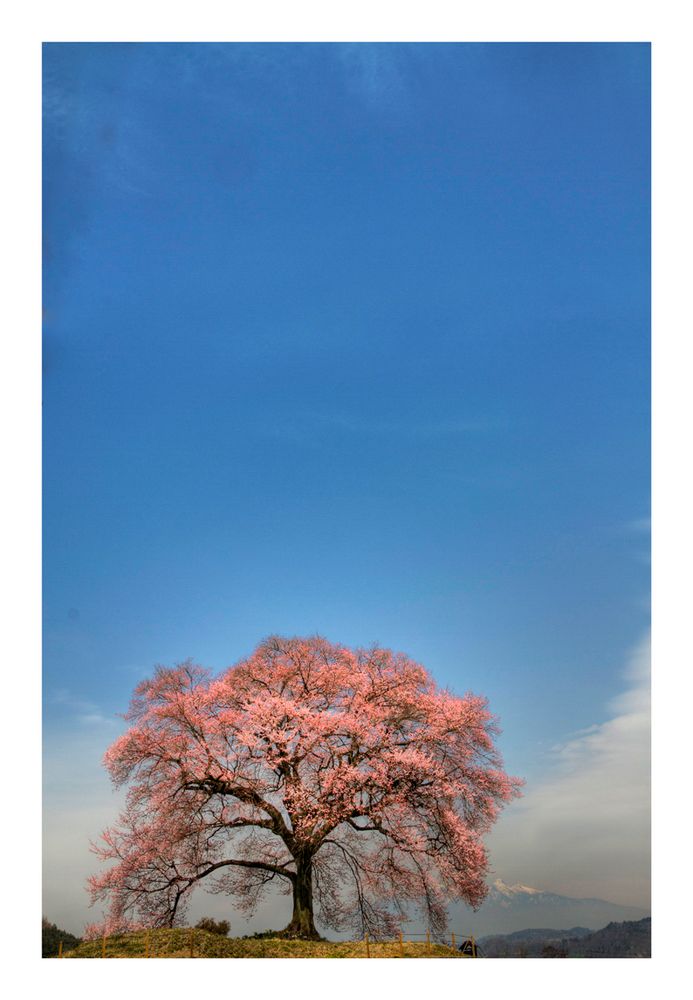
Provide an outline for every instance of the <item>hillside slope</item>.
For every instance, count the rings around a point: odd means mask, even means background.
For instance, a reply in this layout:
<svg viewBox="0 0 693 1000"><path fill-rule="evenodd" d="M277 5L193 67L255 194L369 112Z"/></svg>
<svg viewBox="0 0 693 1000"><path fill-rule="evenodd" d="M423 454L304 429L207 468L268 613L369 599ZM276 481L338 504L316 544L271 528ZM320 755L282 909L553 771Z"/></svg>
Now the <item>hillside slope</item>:
<svg viewBox="0 0 693 1000"><path fill-rule="evenodd" d="M164 958L182 958L191 957L203 958L367 958L365 941L324 941L310 942L277 938L229 938L197 929L179 928L155 930L111 937L106 940L106 958L144 958L149 948L149 957ZM464 958L460 953L442 945L419 943L404 941L401 955L399 942L369 942L370 958ZM65 954L64 958L101 958L103 945L101 939L82 943L73 950Z"/></svg>

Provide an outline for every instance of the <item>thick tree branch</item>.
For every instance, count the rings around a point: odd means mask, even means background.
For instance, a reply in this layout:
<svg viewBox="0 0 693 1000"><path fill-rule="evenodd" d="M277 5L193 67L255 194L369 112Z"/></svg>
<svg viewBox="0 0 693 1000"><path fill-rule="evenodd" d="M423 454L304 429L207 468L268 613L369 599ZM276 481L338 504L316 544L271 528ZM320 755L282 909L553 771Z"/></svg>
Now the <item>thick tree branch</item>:
<svg viewBox="0 0 693 1000"><path fill-rule="evenodd" d="M227 859L208 866L204 871L200 872L194 877L188 880L188 885L193 885L217 870L225 867L234 866L250 869L257 869L269 872L293 882L296 880L296 873L283 866L262 862L239 859Z"/></svg>
<svg viewBox="0 0 693 1000"><path fill-rule="evenodd" d="M187 789L207 791L211 794L228 795L236 798L240 801L254 806L267 814L270 818L270 822L258 821L253 825L269 829L277 834L289 846L294 844L294 838L292 832L286 824L280 810L264 799L254 790L243 786L235 785L218 778L208 776L204 778L186 781L183 786Z"/></svg>

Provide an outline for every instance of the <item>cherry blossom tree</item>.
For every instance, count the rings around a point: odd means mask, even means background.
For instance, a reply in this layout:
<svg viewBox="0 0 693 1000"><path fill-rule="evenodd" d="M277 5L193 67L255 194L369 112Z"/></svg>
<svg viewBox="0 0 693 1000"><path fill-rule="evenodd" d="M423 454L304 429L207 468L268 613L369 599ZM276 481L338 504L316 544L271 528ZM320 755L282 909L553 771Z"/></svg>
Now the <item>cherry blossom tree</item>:
<svg viewBox="0 0 693 1000"><path fill-rule="evenodd" d="M425 669L402 654L379 648L352 650L317 637L302 639L271 637L248 658L216 678L190 662L157 672L137 687L127 716L131 726L107 751L105 762L116 785L129 784L126 807L117 826L104 832L95 853L114 865L90 879L91 901L109 901L106 928L181 924L189 894L202 880L213 891L234 894L238 905L249 914L272 886L293 897L293 916L284 934L301 938L316 938L315 915L326 926L380 935L392 932L413 905L423 912L434 932L444 930L447 903L459 899L476 908L485 899L488 859L482 840L503 804L519 793L520 780L506 776L494 740L498 730L484 698L439 690Z"/></svg>

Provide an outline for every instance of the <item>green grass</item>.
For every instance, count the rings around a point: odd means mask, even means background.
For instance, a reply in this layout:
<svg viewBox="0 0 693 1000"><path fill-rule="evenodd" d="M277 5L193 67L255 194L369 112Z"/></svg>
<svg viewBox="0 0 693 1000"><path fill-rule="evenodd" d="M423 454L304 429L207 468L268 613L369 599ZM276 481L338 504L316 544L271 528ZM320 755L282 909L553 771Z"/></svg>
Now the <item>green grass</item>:
<svg viewBox="0 0 693 1000"><path fill-rule="evenodd" d="M150 958L190 958L192 940L193 957L200 958L367 958L365 941L332 942L328 941L309 942L280 938L228 938L197 929L178 928L150 930L149 935ZM399 941L369 942L370 958L463 958L461 954L449 947L431 943L430 948L426 943L404 941L401 955ZM106 941L106 958L146 958L147 934L143 931L135 933L110 937ZM102 940L81 943L73 950L65 953L64 958L102 958Z"/></svg>

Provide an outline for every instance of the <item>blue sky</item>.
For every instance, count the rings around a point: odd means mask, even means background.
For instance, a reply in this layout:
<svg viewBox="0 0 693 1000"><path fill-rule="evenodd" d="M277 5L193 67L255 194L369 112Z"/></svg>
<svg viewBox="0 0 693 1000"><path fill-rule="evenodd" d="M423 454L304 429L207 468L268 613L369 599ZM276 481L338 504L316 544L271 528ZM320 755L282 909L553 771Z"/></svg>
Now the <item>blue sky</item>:
<svg viewBox="0 0 693 1000"><path fill-rule="evenodd" d="M156 665L191 657L216 670L235 662L268 633L321 634L353 646L378 641L421 660L442 684L486 694L502 721L507 768L536 784L552 769L552 748L608 721L634 676L627 668L649 625L649 45L567 44L267 45L52 44L44 46L44 715L48 757L78 745L95 769L137 682ZM73 775L60 794L62 816L91 793Z"/></svg>

